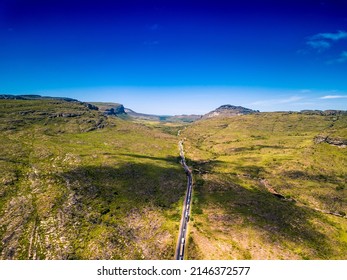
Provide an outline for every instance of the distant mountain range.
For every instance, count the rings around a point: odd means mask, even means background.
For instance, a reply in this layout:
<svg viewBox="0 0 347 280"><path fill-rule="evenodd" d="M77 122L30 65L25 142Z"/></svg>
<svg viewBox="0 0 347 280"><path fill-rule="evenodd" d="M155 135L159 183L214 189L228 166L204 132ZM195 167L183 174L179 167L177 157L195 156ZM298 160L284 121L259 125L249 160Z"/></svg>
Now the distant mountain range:
<svg viewBox="0 0 347 280"><path fill-rule="evenodd" d="M223 105L212 111L204 115L197 115L193 114L189 115L176 115L172 116L168 115L159 115L139 113L132 110L119 103L107 102L81 102L75 99L66 97L55 97L35 95L17 95L1 94L0 99L25 100L52 99L63 100L69 102L78 102L93 110L98 110L106 115L112 115L127 119L135 119L152 121L175 122L186 122L188 123L196 121L200 119L205 119L217 117L226 117L259 113L259 110L254 110L240 106L228 105ZM309 115L347 115L347 111L339 110L303 110L297 113ZM282 113L295 113L291 111L285 111Z"/></svg>
<svg viewBox="0 0 347 280"><path fill-rule="evenodd" d="M130 118L143 120L154 121L178 122L192 122L201 119L202 115L177 115L173 116L165 115L159 115L139 113L132 110L128 108L125 108L122 104L116 103L93 102L90 104L92 104L98 107L101 112L103 112L107 115L115 115L122 118Z"/></svg>
<svg viewBox="0 0 347 280"><path fill-rule="evenodd" d="M115 103L105 103L93 102L92 104L99 107L101 111L108 115L116 115L120 117L130 117L136 119L156 121L160 121L175 122L179 121L182 122L192 122L200 119L204 119L214 117L223 117L248 114L260 112L251 109L239 106L227 105L223 105L216 109L204 115L177 115L173 116L163 115L158 115L138 113L128 108L124 108L123 104Z"/></svg>
<svg viewBox="0 0 347 280"><path fill-rule="evenodd" d="M155 121L178 122L192 122L196 121L200 119L206 119L216 117L227 117L243 115L260 113L260 111L247 108L240 106L231 105L229 104L223 105L214 110L207 113L203 115L176 115L172 116L168 115L159 115L139 113L125 107L121 104L117 103L95 102L90 102L90 104L98 107L100 111L108 115L115 115L119 117L126 118L130 117L136 119ZM303 110L295 113L299 113L309 115L347 115L347 111L339 110ZM283 111L283 113L294 113L293 111Z"/></svg>
<svg viewBox="0 0 347 280"><path fill-rule="evenodd" d="M125 112L130 116L134 118L146 120L164 121L171 122L178 122L176 121L185 122L192 122L197 120L201 118L201 115L176 115L172 116L164 115L155 115L138 113L130 109L126 108L125 107Z"/></svg>

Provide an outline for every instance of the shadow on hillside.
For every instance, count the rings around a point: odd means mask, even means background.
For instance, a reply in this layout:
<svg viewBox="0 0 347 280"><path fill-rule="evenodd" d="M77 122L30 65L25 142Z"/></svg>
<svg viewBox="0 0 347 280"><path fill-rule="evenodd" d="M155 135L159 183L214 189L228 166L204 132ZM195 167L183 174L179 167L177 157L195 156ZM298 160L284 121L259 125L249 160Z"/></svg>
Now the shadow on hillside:
<svg viewBox="0 0 347 280"><path fill-rule="evenodd" d="M95 207L104 208L113 203L120 207L122 205L127 208L131 208L131 205L138 206L151 204L152 205L162 207L169 207L183 196L186 189L184 171L176 168L166 168L152 164L132 163L128 163L116 167L104 166L85 166L79 167L59 175L69 182L70 187L84 203L92 205L98 205Z"/></svg>
<svg viewBox="0 0 347 280"><path fill-rule="evenodd" d="M203 174L212 172L214 168L218 165L223 163L222 161L211 159L213 160L195 161L191 160L190 158L186 158L187 165L191 167L192 167L194 173L196 173Z"/></svg>
<svg viewBox="0 0 347 280"><path fill-rule="evenodd" d="M174 156L160 157L156 157L144 155L128 153L127 154L123 153L122 153L119 155L125 156L142 159L158 160L167 162L172 163L179 163L180 159L180 157L179 156L175 157Z"/></svg>
<svg viewBox="0 0 347 280"><path fill-rule="evenodd" d="M116 166L82 166L57 174L61 184L66 186L65 195L56 202L55 208L69 216L78 225L75 229L79 238L73 241L73 247L66 258L70 259L93 258L101 259L120 258L124 257L137 259L142 258L169 258L173 257L174 248L165 243L157 245L154 241L147 242L142 235L152 231L152 238L158 234L163 241L167 230L160 227L166 223L166 219L160 220L165 215L170 215L166 218L178 223L181 215L176 210L177 202L184 196L186 188L185 173L174 164L163 167L154 163L127 163ZM143 247L138 247L139 242ZM164 251L157 249L162 247ZM142 226L145 227L141 233ZM94 250L88 247L93 246ZM171 210L166 212L162 210Z"/></svg>
<svg viewBox="0 0 347 280"><path fill-rule="evenodd" d="M317 218L320 214L298 206L293 202L284 201L274 197L271 193L255 188L245 188L231 181L227 183L229 187L218 188L219 182L211 180L196 186L195 190L199 195L199 201L198 208L204 209L204 204L212 202L220 207L227 216L227 221L223 220L231 228L236 217L242 217L242 226L247 232L247 228L256 228L261 234L268 243L279 242L285 246L289 243L292 251L297 246L306 248L308 252L312 252L307 256L303 254L302 258L327 259L333 248L327 237L317 230L311 220ZM213 217L210 221L213 228ZM195 204L192 209L196 208Z"/></svg>
<svg viewBox="0 0 347 280"><path fill-rule="evenodd" d="M337 183L339 182L338 177L325 174L311 174L307 172L299 170L293 170L291 171L285 171L282 173L283 175L292 179L311 180L321 182L326 182ZM346 178L347 174L343 174L342 176Z"/></svg>
<svg viewBox="0 0 347 280"><path fill-rule="evenodd" d="M266 172L265 168L261 167L262 166L252 165L247 165L243 166L237 166L235 169L251 177L255 177L255 178L260 176L260 174L265 174Z"/></svg>
<svg viewBox="0 0 347 280"><path fill-rule="evenodd" d="M0 157L0 161L2 161L14 164L20 164L25 163L23 162L25 161L20 159L16 160L10 158L6 158Z"/></svg>
<svg viewBox="0 0 347 280"><path fill-rule="evenodd" d="M272 149L285 149L285 147L280 145L252 145L254 146L241 147L237 147L232 149L233 152L240 152L251 151L260 150L265 148Z"/></svg>

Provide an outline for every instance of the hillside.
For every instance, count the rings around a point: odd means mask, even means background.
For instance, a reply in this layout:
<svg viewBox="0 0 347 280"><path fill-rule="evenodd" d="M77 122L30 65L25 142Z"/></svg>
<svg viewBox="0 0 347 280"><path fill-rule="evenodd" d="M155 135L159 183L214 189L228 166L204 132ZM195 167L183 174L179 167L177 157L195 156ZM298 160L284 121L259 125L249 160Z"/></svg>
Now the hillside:
<svg viewBox="0 0 347 280"><path fill-rule="evenodd" d="M97 110L92 110L80 103L54 99L40 99L36 100L0 100L0 142L2 148L0 154L0 259L173 259L180 216L181 202L185 188L185 178L177 159L177 142L175 137L164 133L159 130L112 117L107 117Z"/></svg>
<svg viewBox="0 0 347 280"><path fill-rule="evenodd" d="M128 117L119 118L105 112L109 110L127 110L119 103L85 103L72 99L31 96L22 98L0 98L0 144L0 259L173 259L186 186L186 177L179 163L177 141L183 138L186 159L194 174L193 201L186 252L188 259L347 259L347 173L347 115L342 111L318 111L261 113L248 109L225 107L219 110L232 110L231 115L200 119L192 123L147 120Z"/></svg>
<svg viewBox="0 0 347 280"><path fill-rule="evenodd" d="M185 140L186 159L193 168L195 181L192 211L191 232L187 252L190 259L347 259L347 181L347 156L345 143L347 138L347 116L343 115L306 114L292 113L261 113L247 115L213 118L199 121L183 130L181 135Z"/></svg>
<svg viewBox="0 0 347 280"><path fill-rule="evenodd" d="M216 117L221 117L236 116L250 114L260 112L251 109L240 106L228 105L222 105L216 109L206 114L202 117L204 119Z"/></svg>

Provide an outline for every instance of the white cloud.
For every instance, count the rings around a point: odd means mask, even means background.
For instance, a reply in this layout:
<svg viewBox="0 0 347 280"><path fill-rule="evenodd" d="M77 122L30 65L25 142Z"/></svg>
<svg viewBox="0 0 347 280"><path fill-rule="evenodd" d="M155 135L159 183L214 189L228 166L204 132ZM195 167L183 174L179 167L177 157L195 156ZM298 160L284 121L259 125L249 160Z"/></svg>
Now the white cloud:
<svg viewBox="0 0 347 280"><path fill-rule="evenodd" d="M347 32L345 31L341 31L341 30L334 33L319 33L310 37L310 40L328 40L337 41L343 39L347 39Z"/></svg>
<svg viewBox="0 0 347 280"><path fill-rule="evenodd" d="M327 61L327 64L330 64L343 63L347 62L347 51L343 51L338 58Z"/></svg>
<svg viewBox="0 0 347 280"><path fill-rule="evenodd" d="M345 31L341 31L341 30L334 33L319 33L314 35L307 38L306 44L320 52L324 51L330 48L331 48L332 44L340 40L347 39L347 32Z"/></svg>
<svg viewBox="0 0 347 280"><path fill-rule="evenodd" d="M347 62L347 51L345 51L341 53L340 56L337 60L337 62L341 63L346 62Z"/></svg>
<svg viewBox="0 0 347 280"><path fill-rule="evenodd" d="M320 99L340 99L347 98L347 95L328 95L320 97Z"/></svg>
<svg viewBox="0 0 347 280"><path fill-rule="evenodd" d="M291 103L304 99L304 97L298 96L294 96L290 97L281 99L276 99L264 100L256 101L250 104L253 105L271 105L284 104Z"/></svg>
<svg viewBox="0 0 347 280"><path fill-rule="evenodd" d="M317 50L322 51L330 48L332 43L321 40L317 40L319 41L307 41L306 44L315 49L319 49Z"/></svg>

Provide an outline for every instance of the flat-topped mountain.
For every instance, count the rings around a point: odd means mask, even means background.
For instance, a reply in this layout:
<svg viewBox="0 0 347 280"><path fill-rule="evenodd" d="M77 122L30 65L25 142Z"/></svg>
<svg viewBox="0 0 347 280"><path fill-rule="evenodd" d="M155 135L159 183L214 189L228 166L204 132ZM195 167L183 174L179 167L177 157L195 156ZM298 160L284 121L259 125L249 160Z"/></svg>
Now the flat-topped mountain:
<svg viewBox="0 0 347 280"><path fill-rule="evenodd" d="M93 110L98 110L98 107L86 102L82 102L76 99L65 97L55 97L49 96L33 95L27 94L29 95L16 95L4 94L0 94L0 100L28 100L26 101L35 100L53 100L62 101L71 102L86 106L88 109Z"/></svg>
<svg viewBox="0 0 347 280"><path fill-rule="evenodd" d="M49 96L33 95L27 94L29 95L18 95L4 94L0 94L0 99L19 100L35 100L48 99L52 99L61 100L69 102L80 102L77 100L72 98L64 97L53 97Z"/></svg>
<svg viewBox="0 0 347 280"><path fill-rule="evenodd" d="M254 110L240 106L229 105L227 104L228 105L223 105L212 111L204 115L203 118L207 118L218 117L223 116L221 117L229 116L233 116L249 114L256 113L260 111Z"/></svg>

